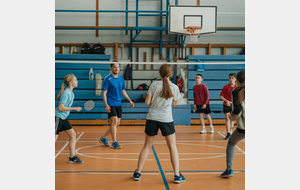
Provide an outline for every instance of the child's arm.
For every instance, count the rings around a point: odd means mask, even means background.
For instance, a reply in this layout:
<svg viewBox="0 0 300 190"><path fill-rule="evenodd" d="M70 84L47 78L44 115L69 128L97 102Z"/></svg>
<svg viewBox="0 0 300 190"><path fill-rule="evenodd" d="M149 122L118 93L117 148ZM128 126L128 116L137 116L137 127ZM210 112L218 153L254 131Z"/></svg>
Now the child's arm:
<svg viewBox="0 0 300 190"><path fill-rule="evenodd" d="M67 107L63 106L66 104L62 103L59 103L58 110L59 111L63 112L70 111L74 110L78 112L81 111L82 108L80 107Z"/></svg>
<svg viewBox="0 0 300 190"><path fill-rule="evenodd" d="M225 103L226 101L226 104L229 108L230 106L232 103L232 102L227 100L222 96L219 97L222 99Z"/></svg>
<svg viewBox="0 0 300 190"><path fill-rule="evenodd" d="M148 105L151 103L151 97L148 93L145 100L145 104Z"/></svg>

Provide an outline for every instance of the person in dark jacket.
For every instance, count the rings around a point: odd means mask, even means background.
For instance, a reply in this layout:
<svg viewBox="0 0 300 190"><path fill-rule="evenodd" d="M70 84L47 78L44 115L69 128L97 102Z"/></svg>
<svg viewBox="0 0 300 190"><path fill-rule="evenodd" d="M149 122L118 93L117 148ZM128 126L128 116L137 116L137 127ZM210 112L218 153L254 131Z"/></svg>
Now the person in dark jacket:
<svg viewBox="0 0 300 190"><path fill-rule="evenodd" d="M228 141L227 147L226 150L226 161L227 167L225 171L221 174L221 177L229 177L233 176L233 172L232 168L234 155L234 149L236 144L241 140L245 138L245 71L240 71L237 75L237 88L232 91L232 101L233 99L232 107L232 111L230 116L230 120L235 121L237 121L237 128L231 136Z"/></svg>

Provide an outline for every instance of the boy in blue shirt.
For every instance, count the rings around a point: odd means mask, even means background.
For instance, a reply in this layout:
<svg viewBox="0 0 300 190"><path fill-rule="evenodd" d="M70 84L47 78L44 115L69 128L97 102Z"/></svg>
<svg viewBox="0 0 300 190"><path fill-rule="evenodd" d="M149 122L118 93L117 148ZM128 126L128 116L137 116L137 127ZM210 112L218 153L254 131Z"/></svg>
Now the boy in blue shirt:
<svg viewBox="0 0 300 190"><path fill-rule="evenodd" d="M116 135L117 133L117 128L119 125L121 120L122 112L121 101L122 103L122 96L124 96L129 102L132 108L133 106L134 108L134 104L129 97L125 90L125 82L123 77L119 75L118 74L120 70L120 66L119 63L113 63L115 64L111 64L110 71L111 69L112 73L105 77L102 88L103 90L103 101L105 104L105 109L108 113L108 118L111 119L111 124L104 135L104 136L101 137L99 141L105 145L110 146L107 139L105 137L110 134L111 134L113 142L111 146L111 148L117 149L121 149L122 147L117 141ZM112 62L116 62L118 61L114 61Z"/></svg>

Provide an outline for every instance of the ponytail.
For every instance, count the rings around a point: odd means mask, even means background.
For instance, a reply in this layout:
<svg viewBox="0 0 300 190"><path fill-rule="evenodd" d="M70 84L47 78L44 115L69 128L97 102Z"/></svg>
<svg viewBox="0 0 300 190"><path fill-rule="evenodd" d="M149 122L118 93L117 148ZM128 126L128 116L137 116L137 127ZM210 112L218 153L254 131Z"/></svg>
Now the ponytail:
<svg viewBox="0 0 300 190"><path fill-rule="evenodd" d="M67 88L70 84L70 81L73 79L74 75L73 74L69 74L64 77L64 81L61 85L61 89L56 98L56 100L60 101L59 100L60 98L62 93L63 93L65 89L66 89L64 84L66 84Z"/></svg>
<svg viewBox="0 0 300 190"><path fill-rule="evenodd" d="M63 93L65 89L64 82L61 84L61 89L57 96L56 100L59 101L60 99L61 94Z"/></svg>
<svg viewBox="0 0 300 190"><path fill-rule="evenodd" d="M168 99L174 97L174 96L169 85L169 83L167 77L171 77L170 76L172 72L171 66L167 64L163 64L160 68L159 72L160 74L163 79L163 88L159 95L162 98Z"/></svg>
<svg viewBox="0 0 300 190"><path fill-rule="evenodd" d="M237 75L237 79L240 84L239 87L235 88L238 90L239 90L238 96L235 99L236 103L235 104L237 105L244 101L245 101L245 71L240 71Z"/></svg>

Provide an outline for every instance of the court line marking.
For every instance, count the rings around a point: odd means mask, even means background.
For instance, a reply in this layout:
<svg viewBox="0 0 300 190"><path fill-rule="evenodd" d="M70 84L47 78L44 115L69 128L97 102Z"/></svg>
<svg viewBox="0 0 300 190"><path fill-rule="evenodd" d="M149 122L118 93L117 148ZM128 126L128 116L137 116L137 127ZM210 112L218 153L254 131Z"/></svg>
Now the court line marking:
<svg viewBox="0 0 300 190"><path fill-rule="evenodd" d="M136 161L139 159L135 159L121 158L112 158L102 157L98 157L94 156L86 155L86 153L79 153L78 151L84 148L92 147L96 147L101 146L103 145L93 145L89 146L81 147L75 150L75 152L77 155L86 156L84 157L98 158L96 159L100 158L104 159L119 160L131 160ZM146 161L154 161L154 159L146 159ZM115 152L114 154L116 154Z"/></svg>
<svg viewBox="0 0 300 190"><path fill-rule="evenodd" d="M245 139L240 140L244 142L245 142ZM225 134L227 133L223 131L222 133Z"/></svg>
<svg viewBox="0 0 300 190"><path fill-rule="evenodd" d="M185 175L189 175L202 174L211 174L222 173L225 171L179 171L181 172ZM173 175L173 172L175 171L165 171L166 173L166 175ZM235 173L245 173L245 171L232 171Z"/></svg>
<svg viewBox="0 0 300 190"><path fill-rule="evenodd" d="M60 151L56 154L55 158L55 160L58 156L64 149L69 143L69 140ZM84 133L83 131L76 140L75 142L76 144L79 139Z"/></svg>
<svg viewBox="0 0 300 190"><path fill-rule="evenodd" d="M181 131L177 130L176 133L184 132L185 133L191 133L191 132L199 134L201 133L199 131L201 130L197 130ZM118 131L118 133L145 133L144 130L142 131ZM105 133L106 131L106 130L104 131L84 131L87 133ZM214 132L225 132L223 131L218 131L214 130ZM205 134L208 135L212 135L214 134L208 133ZM158 133L161 133L159 130ZM203 134L201 135L206 135L204 134ZM176 130L176 127L175 128Z"/></svg>
<svg viewBox="0 0 300 190"><path fill-rule="evenodd" d="M203 173L210 172L216 172L214 173L219 172L225 172L223 171L186 171L182 170L179 172L196 172L194 173L201 172L205 172ZM246 172L243 170L235 170L237 171L233 171L236 172ZM164 171L167 172L172 173L175 171Z"/></svg>
<svg viewBox="0 0 300 190"><path fill-rule="evenodd" d="M169 187L163 171L158 158L156 152L154 148L154 145L152 145L153 154L154 154L157 164L159 168L159 170L161 174L163 180L166 188L167 190L171 190L170 189Z"/></svg>
<svg viewBox="0 0 300 190"><path fill-rule="evenodd" d="M136 154L134 155L138 155L141 153L83 153L86 154L96 154L94 155L101 154L112 154L114 155L119 154L123 155L121 154L129 155ZM203 155L208 154L225 154L223 153L179 153L177 154L188 155L198 155L205 154ZM171 153L156 153L159 154L169 155ZM244 154L242 153L234 153L237 154ZM63 154L69 154L67 153L60 153ZM151 154L153 153L149 153L147 154Z"/></svg>
<svg viewBox="0 0 300 190"><path fill-rule="evenodd" d="M55 173L80 173L97 174L112 174L133 175L134 171L55 171ZM143 175L159 175L159 172L157 171L142 171Z"/></svg>
<svg viewBox="0 0 300 190"><path fill-rule="evenodd" d="M234 146L239 150L244 154L246 153L240 148L236 145ZM224 135L219 132L218 133L225 138L225 135Z"/></svg>
<svg viewBox="0 0 300 190"><path fill-rule="evenodd" d="M227 143L227 141L223 139L216 139L214 140L176 140L176 142L223 142ZM144 140L138 140L134 141L128 140L130 141L124 140L118 140L118 142L144 142ZM78 142L90 142L88 143L95 142L100 142L97 140L83 140ZM155 143L156 142L165 142L165 140L155 140L154 145ZM58 142L65 142L69 140L57 140L59 141L55 141Z"/></svg>
<svg viewBox="0 0 300 190"><path fill-rule="evenodd" d="M75 153L79 155L88 157L100 159L99 158L105 159L116 160L127 160L136 161L139 159L124 158L106 157L101 157L97 155L96 156L88 155L90 153L79 153L78 151L82 149L91 147L95 147L104 146L102 145L89 145L91 146L86 146L76 149ZM214 156L199 158L183 158L178 160L193 160L208 159L222 157L226 156L226 153L222 153L224 154ZM227 148L225 147L210 145L198 144L184 143L180 142L176 144L180 144L186 145L205 146L212 147L216 148L225 149ZM136 142L132 143L126 143L126 145L133 144L144 144L141 142ZM169 161L169 159L161 159L161 161ZM157 144L165 144L165 142L160 142L162 143L154 143ZM145 160L154 161L154 159L153 159L147 159ZM114 155L116 155L115 153ZM117 154L117 151L116 152Z"/></svg>

